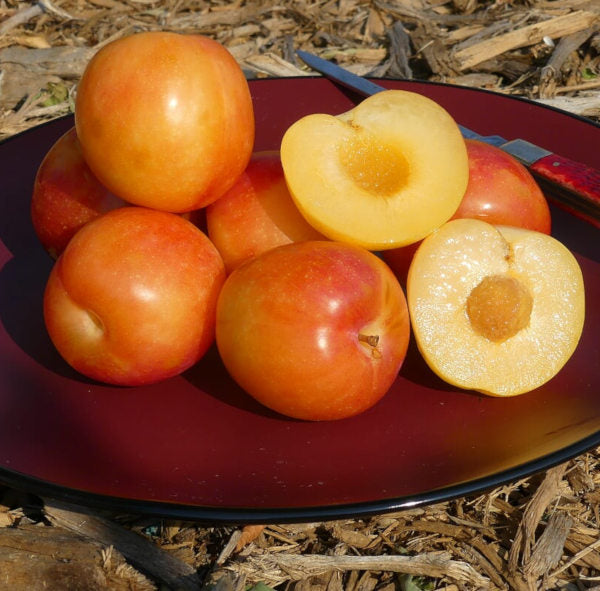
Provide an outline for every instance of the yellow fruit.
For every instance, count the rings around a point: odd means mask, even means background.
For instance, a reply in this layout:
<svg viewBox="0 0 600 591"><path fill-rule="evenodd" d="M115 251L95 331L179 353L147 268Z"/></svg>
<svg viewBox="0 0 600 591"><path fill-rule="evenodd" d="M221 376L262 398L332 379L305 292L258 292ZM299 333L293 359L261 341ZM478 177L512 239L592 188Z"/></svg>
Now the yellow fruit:
<svg viewBox="0 0 600 591"><path fill-rule="evenodd" d="M551 236L522 228L497 226L475 219L459 219L448 222L425 239L414 256L407 279L407 296L415 340L429 367L445 381L459 387L497 396L512 396L532 390L544 384L558 373L576 349L584 324L585 309L583 276L575 257L563 244Z"/></svg>
<svg viewBox="0 0 600 591"><path fill-rule="evenodd" d="M305 116L290 126L284 135L281 146L281 159L287 183L293 198L302 214L316 229L329 238L352 243L371 249L387 249L417 242L449 219L460 205L468 180L468 159L465 144L456 123L446 110L432 100L414 92L390 90L371 96L351 110L340 115L316 114Z"/></svg>

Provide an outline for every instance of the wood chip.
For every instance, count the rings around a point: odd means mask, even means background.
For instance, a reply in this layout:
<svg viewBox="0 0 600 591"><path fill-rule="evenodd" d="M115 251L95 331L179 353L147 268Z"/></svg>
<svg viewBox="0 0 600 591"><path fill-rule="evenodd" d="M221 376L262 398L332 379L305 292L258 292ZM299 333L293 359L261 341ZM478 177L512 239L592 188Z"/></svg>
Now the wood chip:
<svg viewBox="0 0 600 591"><path fill-rule="evenodd" d="M574 97L570 96L557 96L553 98L545 99L536 99L539 103L569 112L583 117L600 118L600 94L596 93L595 94L578 96Z"/></svg>
<svg viewBox="0 0 600 591"><path fill-rule="evenodd" d="M562 82L561 70L570 55L571 55L584 43L590 38L594 31L592 26L572 34L564 36L557 45L546 65L542 68L540 76L540 84L539 93L541 98L548 98L552 97L556 94L557 88Z"/></svg>
<svg viewBox="0 0 600 591"><path fill-rule="evenodd" d="M532 548L535 543L535 534L540 521L548 506L558 497L560 489L560 483L567 467L565 463L548 470L541 484L527 505L513 542L509 552L509 567L512 572L516 572L519 566L525 564L530 560Z"/></svg>
<svg viewBox="0 0 600 591"><path fill-rule="evenodd" d="M252 542L258 538L261 534L265 528L265 525L247 525L242 528L241 533L236 545L235 550L237 552L241 551L244 547Z"/></svg>
<svg viewBox="0 0 600 591"><path fill-rule="evenodd" d="M77 534L58 527L30 526L0 529L0 568L2 588L14 591L25 591L75 589L97 590L108 589L115 591L156 591L156 586L148 579L125 563L124 557L111 547L106 549Z"/></svg>
<svg viewBox="0 0 600 591"><path fill-rule="evenodd" d="M14 516L11 513L7 511L0 510L0 528L12 526L14 524L15 520Z"/></svg>
<svg viewBox="0 0 600 591"><path fill-rule="evenodd" d="M266 53L258 56L252 56L244 60L244 65L256 71L269 76L279 77L300 76L309 76L313 74L299 68L293 64L272 53Z"/></svg>
<svg viewBox="0 0 600 591"><path fill-rule="evenodd" d="M469 69L485 61L508 51L533 45L542 41L544 37L556 38L572 34L592 26L597 22L599 17L597 13L585 11L577 11L520 28L514 31L481 42L453 53L453 58L456 62L459 70Z"/></svg>
<svg viewBox="0 0 600 591"><path fill-rule="evenodd" d="M566 513L562 512L556 512L551 517L545 529L535 544L530 558L523 566L523 571L526 577L531 581L535 581L543 575L556 567L560 560L563 554L564 545L570 529L573 523L572 517Z"/></svg>
<svg viewBox="0 0 600 591"><path fill-rule="evenodd" d="M245 558L243 562L231 564L227 567L241 573L246 573L249 580L266 580L277 585L286 580L300 580L333 570L344 571L383 571L421 576L444 577L478 586L489 586L489 579L481 575L471 566L465 562L453 560L448 552L432 552L408 556L337 556L315 555L273 554L267 553L253 554Z"/></svg>
<svg viewBox="0 0 600 591"><path fill-rule="evenodd" d="M63 503L55 500L47 499L44 505L44 513L52 523L106 546L113 546L135 567L172 587L182 590L197 591L200 582L195 569L191 566L175 558L145 538L106 519L88 509Z"/></svg>
<svg viewBox="0 0 600 591"><path fill-rule="evenodd" d="M7 33L11 30L21 25L42 14L43 10L40 4L37 3L30 6L26 6L4 21L0 25L0 35L3 35Z"/></svg>
<svg viewBox="0 0 600 591"><path fill-rule="evenodd" d="M333 537L345 544L354 548L367 548L371 543L374 538L360 531L356 531L352 526L352 524L348 524L345 526L341 524L334 524L330 531Z"/></svg>

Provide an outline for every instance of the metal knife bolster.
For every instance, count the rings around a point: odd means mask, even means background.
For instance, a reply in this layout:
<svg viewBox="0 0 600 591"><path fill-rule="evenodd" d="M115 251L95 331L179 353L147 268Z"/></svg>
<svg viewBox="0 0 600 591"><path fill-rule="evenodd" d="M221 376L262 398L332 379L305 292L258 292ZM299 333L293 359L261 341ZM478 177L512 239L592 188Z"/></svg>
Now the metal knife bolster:
<svg viewBox="0 0 600 591"><path fill-rule="evenodd" d="M529 166L540 159L551 155L551 152L527 141L520 139L516 139L501 144L501 149L515 157L527 166Z"/></svg>

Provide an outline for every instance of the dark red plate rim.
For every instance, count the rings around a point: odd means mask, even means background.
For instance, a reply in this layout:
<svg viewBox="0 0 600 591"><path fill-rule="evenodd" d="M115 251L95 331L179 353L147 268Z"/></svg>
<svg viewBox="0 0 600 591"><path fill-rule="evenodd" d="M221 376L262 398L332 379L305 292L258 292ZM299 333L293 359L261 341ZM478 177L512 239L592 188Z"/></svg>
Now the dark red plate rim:
<svg viewBox="0 0 600 591"><path fill-rule="evenodd" d="M31 476L0 468L0 482L10 487L30 493L40 497L92 508L122 513L138 514L157 518L179 520L211 524L244 524L297 523L364 517L432 505L460 498L474 496L504 485L518 481L549 469L579 456L600 445L600 436L599 432L557 452L487 477L460 484L393 499L374 500L369 502L315 507L254 508L205 507L102 495L56 485Z"/></svg>
<svg viewBox="0 0 600 591"><path fill-rule="evenodd" d="M395 387L382 402L359 418L328 424L309 424L286 420L259 408L229 382L222 398L218 388L226 378L213 350L194 371L159 386L129 393L86 381L67 369L49 348L39 314L40 293L50 264L27 224L28 192L39 162L53 141L73 124L70 116L31 129L0 144L1 172L7 180L0 195L5 213L0 222L0 444L0 482L32 493L89 506L171 518L218 523L305 521L360 516L431 504L481 492L547 469L600 445L600 352L595 330L600 324L595 304L600 299L600 248L596 229L553 206L554 233L575 251L586 277L588 315L580 347L563 372L540 390L511 400L492 399L452 389L435 378L419 360L413 346ZM485 134L521 137L600 169L599 126L586 119L526 100L485 90L427 82L378 80L383 86L419 91L439 101L464 125ZM251 80L257 120L257 149L275 149L285 128L300 116L313 112L342 112L360 98L319 77ZM218 433L219 414L225 415L231 431L199 470L193 459ZM187 417L187 409L208 409L215 414L205 417ZM127 431L125 417L139 420L132 434ZM199 481L203 469L222 472ZM187 438L189 450L177 442Z"/></svg>

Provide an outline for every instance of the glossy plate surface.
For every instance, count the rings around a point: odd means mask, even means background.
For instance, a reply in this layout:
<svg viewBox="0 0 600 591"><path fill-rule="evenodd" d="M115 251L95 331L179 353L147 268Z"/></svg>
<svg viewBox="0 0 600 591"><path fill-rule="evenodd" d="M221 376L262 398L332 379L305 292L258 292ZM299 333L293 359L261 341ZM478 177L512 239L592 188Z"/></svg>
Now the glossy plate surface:
<svg viewBox="0 0 600 591"><path fill-rule="evenodd" d="M100 507L211 522L271 522L353 516L436 502L485 490L547 468L600 444L600 231L558 210L553 210L554 235L570 247L581 262L586 285L587 313L583 335L576 353L557 377L536 391L511 399L489 398L451 388L435 377L420 359L413 346L394 387L378 405L358 417L337 422L313 423L284 419L252 402L228 377L214 349L194 368L177 378L150 387L116 388L93 383L72 371L55 352L45 332L42 316L42 293L52 263L38 243L29 220L30 194L36 170L50 145L74 123L70 116L21 134L0 145L0 481L40 494ZM422 92L441 103L459 122L483 134L499 133L508 139L520 137L600 169L600 128L579 118L513 98L482 91L435 84L382 81L385 86ZM313 112L338 113L349 109L358 98L320 77L251 81L257 121L256 149L277 149L284 130L299 117Z"/></svg>

